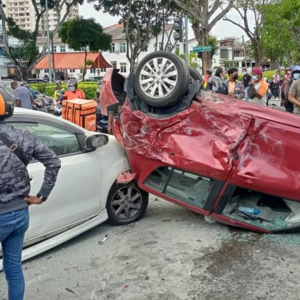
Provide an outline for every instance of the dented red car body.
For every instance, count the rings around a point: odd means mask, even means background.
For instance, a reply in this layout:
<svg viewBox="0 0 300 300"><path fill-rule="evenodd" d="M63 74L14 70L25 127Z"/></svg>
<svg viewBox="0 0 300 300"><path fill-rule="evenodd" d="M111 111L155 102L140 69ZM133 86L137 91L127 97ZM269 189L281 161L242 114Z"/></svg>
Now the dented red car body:
<svg viewBox="0 0 300 300"><path fill-rule="evenodd" d="M202 92L197 94L189 107L181 111L162 115L134 109L131 100L127 98L118 113L115 113L114 128L114 135L124 148L136 180L140 188L150 193L204 215L209 215L217 221L230 225L266 233L279 232L290 232L300 229L300 161L298 153L300 148L300 121L299 117L269 108L207 92ZM116 104L108 79L100 97L106 98L105 105ZM240 206L258 210L259 214L251 214L241 211ZM105 77L111 78L109 69Z"/></svg>

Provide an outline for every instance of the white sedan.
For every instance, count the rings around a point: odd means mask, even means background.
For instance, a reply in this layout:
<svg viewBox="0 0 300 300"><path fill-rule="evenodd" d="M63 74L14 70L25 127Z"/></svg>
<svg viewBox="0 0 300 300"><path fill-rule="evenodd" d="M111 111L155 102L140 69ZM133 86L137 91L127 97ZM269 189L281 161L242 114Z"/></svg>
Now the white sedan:
<svg viewBox="0 0 300 300"><path fill-rule="evenodd" d="M48 200L43 205L30 207L30 226L25 237L23 260L30 258L62 243L102 223L108 219L113 224L119 225L126 224L138 220L146 210L148 203L148 194L140 190L134 182L123 184L117 183L117 176L129 170L128 163L124 152L115 139L106 135L88 132L82 128L60 118L44 113L21 109L16 109L13 117L9 118L6 122L17 128L26 129L35 134L39 139L56 153L61 160L62 166L59 173L57 182ZM31 194L36 195L40 188L44 177L44 166L35 160L29 164L28 169L31 180Z"/></svg>

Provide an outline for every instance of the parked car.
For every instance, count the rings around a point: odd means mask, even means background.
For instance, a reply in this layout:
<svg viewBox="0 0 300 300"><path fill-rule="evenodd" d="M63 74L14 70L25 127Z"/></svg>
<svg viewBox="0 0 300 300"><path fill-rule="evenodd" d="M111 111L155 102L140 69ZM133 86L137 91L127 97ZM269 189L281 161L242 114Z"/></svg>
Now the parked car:
<svg viewBox="0 0 300 300"><path fill-rule="evenodd" d="M28 79L27 82L30 84L42 84L40 83L48 84L49 82L49 81L42 79L34 78L30 78L32 79Z"/></svg>
<svg viewBox="0 0 300 300"><path fill-rule="evenodd" d="M51 97L40 93L40 92L36 90L31 87L29 87L29 89L35 100L36 108L45 112L53 113L54 109L55 100ZM0 81L0 91L3 96L7 99L14 101L14 92L12 88L11 87L11 82L9 81ZM23 83L19 82L20 86Z"/></svg>
<svg viewBox="0 0 300 300"><path fill-rule="evenodd" d="M300 204L299 181L300 160L297 159L300 146L300 117L278 110L217 94L210 91L199 91L201 79L189 82L190 75L186 65L173 54L166 52L155 52L145 57L138 66L134 74L130 75L126 84L127 96L124 104L116 97L113 70L108 70L103 82L101 107L103 111L113 112L115 118L113 126L114 135L125 150L131 167L131 171L140 188L150 193L226 224L266 233L300 231Z"/></svg>
<svg viewBox="0 0 300 300"><path fill-rule="evenodd" d="M123 150L113 136L109 137L102 134L89 132L74 124L48 114L43 114L35 111L23 109L16 109L14 116L5 121L17 128L26 129L35 134L43 143L49 147L60 157L62 165L55 188L46 203L40 206L30 206L30 227L26 234L23 255L23 259L27 259L54 247L100 224L109 219L110 223L117 225L124 225L138 220L146 210L148 203L148 194L138 188L134 182L126 183L117 182L118 176L129 169ZM28 166L28 170L31 180L31 194L36 195L42 183L44 172L43 164L33 160Z"/></svg>

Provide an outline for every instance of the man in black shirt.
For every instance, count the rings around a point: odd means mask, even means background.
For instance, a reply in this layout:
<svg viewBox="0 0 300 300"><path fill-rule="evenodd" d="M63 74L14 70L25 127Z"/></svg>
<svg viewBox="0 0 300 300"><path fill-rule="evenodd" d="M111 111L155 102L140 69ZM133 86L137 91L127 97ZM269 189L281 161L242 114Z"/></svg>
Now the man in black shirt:
<svg viewBox="0 0 300 300"><path fill-rule="evenodd" d="M243 81L245 96L245 100L248 101L249 99L248 93L249 85L249 84L251 80L251 76L247 73L247 69L245 67L242 71L243 77Z"/></svg>

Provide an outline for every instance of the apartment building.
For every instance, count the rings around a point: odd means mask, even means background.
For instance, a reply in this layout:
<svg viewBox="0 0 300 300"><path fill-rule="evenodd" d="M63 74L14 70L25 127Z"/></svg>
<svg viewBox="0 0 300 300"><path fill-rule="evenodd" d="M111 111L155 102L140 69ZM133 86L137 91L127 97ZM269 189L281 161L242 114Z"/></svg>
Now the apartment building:
<svg viewBox="0 0 300 300"><path fill-rule="evenodd" d="M33 31L35 27L35 22L36 16L34 7L31 0L2 0L3 7L7 17L13 18L18 25L23 29ZM58 17L57 12L53 10L49 10L49 26L50 30L54 30L55 27L58 21ZM79 8L80 7L76 6L71 9L70 15L69 13L68 20L79 16ZM46 30L46 15L45 13L42 19L39 30L43 34ZM66 5L61 12L63 16L66 11ZM37 5L40 6L40 0L37 0Z"/></svg>

